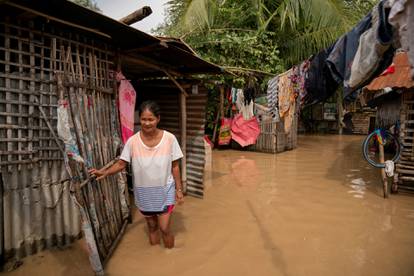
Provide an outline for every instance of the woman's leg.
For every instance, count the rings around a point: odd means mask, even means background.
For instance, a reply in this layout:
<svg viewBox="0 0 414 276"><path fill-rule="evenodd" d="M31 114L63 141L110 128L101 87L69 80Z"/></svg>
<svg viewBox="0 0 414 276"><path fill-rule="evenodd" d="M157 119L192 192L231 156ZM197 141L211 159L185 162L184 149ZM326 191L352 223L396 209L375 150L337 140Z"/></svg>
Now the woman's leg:
<svg viewBox="0 0 414 276"><path fill-rule="evenodd" d="M148 226L150 243L151 245L155 245L160 244L160 238L158 221L157 216L152 216L150 217L145 217L146 221Z"/></svg>
<svg viewBox="0 0 414 276"><path fill-rule="evenodd" d="M158 216L158 221L159 227L161 231L164 244L165 247L168 248L173 248L174 246L174 237L170 229L170 223L171 213L167 213Z"/></svg>

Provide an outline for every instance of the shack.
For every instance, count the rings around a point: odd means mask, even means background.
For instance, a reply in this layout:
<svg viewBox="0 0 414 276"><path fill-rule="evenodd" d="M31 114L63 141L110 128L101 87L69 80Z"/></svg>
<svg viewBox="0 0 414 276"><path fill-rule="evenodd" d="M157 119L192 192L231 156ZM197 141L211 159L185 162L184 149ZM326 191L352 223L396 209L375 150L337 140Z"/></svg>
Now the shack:
<svg viewBox="0 0 414 276"><path fill-rule="evenodd" d="M372 81L364 90L362 97L367 104L377 108L376 122L378 127L388 128L394 125L399 126L399 138L402 145L401 157L396 166L396 174L394 178L393 190L397 191L398 187L414 190L414 98L413 94L414 90L414 82L411 77L410 65L407 52L397 52L394 57L392 66L381 75Z"/></svg>
<svg viewBox="0 0 414 276"><path fill-rule="evenodd" d="M125 229L129 213L125 191L125 179L122 174L107 180L101 187L86 173L86 168L108 166L114 161L120 150L119 116L117 109L118 91L114 73L121 72L135 84L138 100L153 99L159 101L163 110L163 127L177 135L185 154L182 165L183 180L189 194L203 197L203 184L204 144L200 144L204 133L204 110L207 92L201 82L193 79L192 74L219 74L223 71L218 67L201 59L186 45L178 40L151 36L122 23L65 0L52 0L38 1L19 0L15 1L2 1L0 5L0 202L0 253L2 260L19 259L47 248L67 245L81 236L81 226L86 236L91 253L90 260L96 273L103 273L103 265L109 258Z"/></svg>

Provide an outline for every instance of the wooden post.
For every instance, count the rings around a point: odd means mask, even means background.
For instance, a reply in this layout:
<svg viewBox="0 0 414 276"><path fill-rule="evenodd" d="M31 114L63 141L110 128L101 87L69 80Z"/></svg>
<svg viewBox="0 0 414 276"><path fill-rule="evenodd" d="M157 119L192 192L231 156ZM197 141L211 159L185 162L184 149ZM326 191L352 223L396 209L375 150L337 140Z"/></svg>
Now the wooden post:
<svg viewBox="0 0 414 276"><path fill-rule="evenodd" d="M343 108L342 93L342 89L338 89L337 96L337 100L338 118L338 132L341 136L343 133L343 122L344 112Z"/></svg>
<svg viewBox="0 0 414 276"><path fill-rule="evenodd" d="M186 98L188 95L184 88L181 86L169 72L164 70L164 72L169 78L177 87L181 92L180 95L180 116L181 144L181 149L183 153L183 157L181 161L181 177L183 188L183 192L186 193L187 189L187 170L186 166L187 162L186 161L187 157L186 146L187 135L186 137L187 131L187 121L186 102Z"/></svg>
<svg viewBox="0 0 414 276"><path fill-rule="evenodd" d="M222 86L220 86L220 118L224 118L224 87Z"/></svg>
<svg viewBox="0 0 414 276"><path fill-rule="evenodd" d="M381 168L381 176L383 184L383 192L384 198L388 198L388 180L385 172L385 168ZM384 147L380 142L379 144L379 161L380 163L384 163Z"/></svg>
<svg viewBox="0 0 414 276"><path fill-rule="evenodd" d="M186 166L187 162L187 153L186 149L187 133L187 122L186 101L186 96L184 93L180 93L180 108L181 110L180 114L181 114L180 118L181 140L181 148L183 152L183 157L181 161L182 166L181 171L181 176L183 188L183 192L186 193L187 191L187 170Z"/></svg>

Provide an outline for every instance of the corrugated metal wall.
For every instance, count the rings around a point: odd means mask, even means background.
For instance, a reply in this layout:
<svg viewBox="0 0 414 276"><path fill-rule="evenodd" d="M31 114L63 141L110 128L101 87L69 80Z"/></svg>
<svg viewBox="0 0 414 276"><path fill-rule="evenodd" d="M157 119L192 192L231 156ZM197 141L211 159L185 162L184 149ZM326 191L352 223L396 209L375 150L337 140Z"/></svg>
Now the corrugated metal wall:
<svg viewBox="0 0 414 276"><path fill-rule="evenodd" d="M50 168L46 162L34 164L31 169L25 164L20 171L10 173L3 169L2 171L3 187L3 211L4 255L6 259L13 257L21 258L27 255L33 254L45 248L56 246L63 246L70 243L80 235L80 221L78 211L70 197L69 188L69 180L64 165L62 161L55 161Z"/></svg>
<svg viewBox="0 0 414 276"><path fill-rule="evenodd" d="M186 89L189 95L186 100L187 106L187 172L187 193L193 196L202 198L204 189L203 181L205 156L204 141L205 111L207 100L207 89L202 86L198 86L198 94L192 94L191 89ZM137 97L137 105L146 100L154 100L161 106L161 119L159 127L167 130L173 133L180 142L180 135L181 135L179 126L180 120L180 110L179 95L180 91L175 86L157 86L155 80L151 87L136 85ZM137 130L139 127L139 122L138 113L136 112L135 121Z"/></svg>

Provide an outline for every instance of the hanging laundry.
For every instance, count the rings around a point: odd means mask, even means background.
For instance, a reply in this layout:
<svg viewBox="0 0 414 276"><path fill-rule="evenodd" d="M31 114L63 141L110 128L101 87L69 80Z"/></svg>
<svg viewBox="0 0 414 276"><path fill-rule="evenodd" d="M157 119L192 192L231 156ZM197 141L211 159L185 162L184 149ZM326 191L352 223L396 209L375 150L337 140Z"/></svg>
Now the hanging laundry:
<svg viewBox="0 0 414 276"><path fill-rule="evenodd" d="M242 115L245 120L248 120L255 115L253 110L254 106L254 103L252 99L248 104L245 104L249 101L246 101L244 92L242 89L238 89L237 94L236 104L237 108Z"/></svg>
<svg viewBox="0 0 414 276"><path fill-rule="evenodd" d="M268 81L267 94L267 100L270 113L272 117L273 122L279 122L280 120L279 111L278 104L279 106L278 99L278 85L279 77L277 76Z"/></svg>
<svg viewBox="0 0 414 276"><path fill-rule="evenodd" d="M252 101L254 101L255 94L255 90L252 88L249 87L245 89L244 88L243 93L244 97L245 105L249 105Z"/></svg>
<svg viewBox="0 0 414 276"><path fill-rule="evenodd" d="M232 103L236 103L237 97L237 93L238 89L237 88L233 88L232 86L231 91Z"/></svg>
<svg viewBox="0 0 414 276"><path fill-rule="evenodd" d="M128 139L134 134L134 113L135 109L136 93L132 85L124 76L121 72L118 72L116 76L117 81L120 82L119 89L118 88L119 94L119 108L122 138L124 145Z"/></svg>
<svg viewBox="0 0 414 276"><path fill-rule="evenodd" d="M387 0L386 6L391 8L388 18L390 24L396 29L397 33L395 37L398 42L403 50L407 51L411 67L412 78L414 79L414 15L414 0Z"/></svg>
<svg viewBox="0 0 414 276"><path fill-rule="evenodd" d="M260 133L260 128L258 123L256 117L252 116L249 120L245 120L241 114L237 114L233 119L231 127L231 138L243 147L250 145L255 144Z"/></svg>
<svg viewBox="0 0 414 276"><path fill-rule="evenodd" d="M344 96L346 96L352 91L350 91L348 82L350 77L352 60L353 62L359 43L359 39L361 35L371 27L372 14L370 13L362 19L353 29L346 34L339 38L334 45L327 58L327 63L331 71L333 77L337 83L343 83L344 87Z"/></svg>
<svg viewBox="0 0 414 276"><path fill-rule="evenodd" d="M323 50L311 59L307 73L305 77L305 85L306 95L303 101L305 106L311 105L315 103L320 102L325 100L335 93L338 87L338 83L332 78L332 75L326 63L327 58L331 52L332 46L324 50Z"/></svg>
<svg viewBox="0 0 414 276"><path fill-rule="evenodd" d="M290 133L293 124L294 118L295 120L296 106L296 100L294 100L291 104L291 105L288 112L287 113L284 118L284 129L286 134Z"/></svg>
<svg viewBox="0 0 414 276"><path fill-rule="evenodd" d="M293 101L295 101L296 96L291 82L290 77L292 70L293 69L291 69L286 72L282 74L279 75L278 89L279 91L279 115L282 119L287 114Z"/></svg>
<svg viewBox="0 0 414 276"><path fill-rule="evenodd" d="M392 27L388 22L385 7L382 1L372 9L372 27L370 28L361 35L358 48L352 63L349 85L352 89L361 87L378 74L375 73L383 61L384 53L390 48L393 41ZM389 60L385 60L385 62L389 62Z"/></svg>
<svg viewBox="0 0 414 276"><path fill-rule="evenodd" d="M393 62L387 69L382 72L380 76L384 76L386 75L395 73L395 65Z"/></svg>
<svg viewBox="0 0 414 276"><path fill-rule="evenodd" d="M280 117L284 119L284 126L286 134L290 132L293 122L296 110L296 100L298 96L297 77L298 72L297 71L298 68L292 68L292 69L279 76L279 111Z"/></svg>
<svg viewBox="0 0 414 276"><path fill-rule="evenodd" d="M305 81L310 64L310 60L305 60L298 66L296 66L292 67L292 73L290 78L292 83L293 89L296 95L299 96L301 105L303 105L304 104L307 93L306 89L305 88Z"/></svg>

